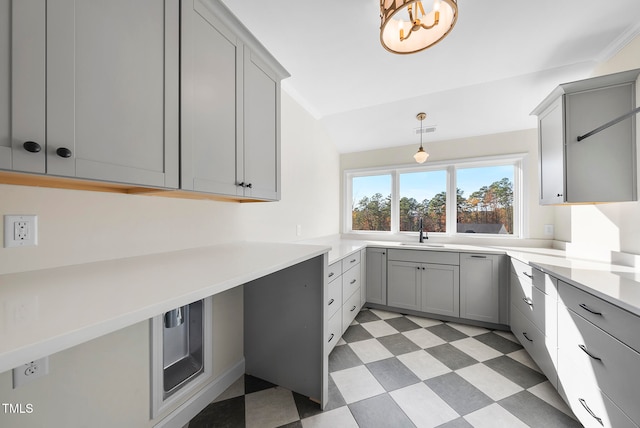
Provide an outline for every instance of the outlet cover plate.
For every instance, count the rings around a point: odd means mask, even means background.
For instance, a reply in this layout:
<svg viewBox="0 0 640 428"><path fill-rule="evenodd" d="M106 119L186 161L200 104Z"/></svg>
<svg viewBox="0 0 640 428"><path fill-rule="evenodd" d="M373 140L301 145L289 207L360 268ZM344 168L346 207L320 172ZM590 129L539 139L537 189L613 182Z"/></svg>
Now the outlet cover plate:
<svg viewBox="0 0 640 428"><path fill-rule="evenodd" d="M37 246L37 241L38 230L37 227L37 215L4 215L4 248L15 247L20 247Z"/></svg>

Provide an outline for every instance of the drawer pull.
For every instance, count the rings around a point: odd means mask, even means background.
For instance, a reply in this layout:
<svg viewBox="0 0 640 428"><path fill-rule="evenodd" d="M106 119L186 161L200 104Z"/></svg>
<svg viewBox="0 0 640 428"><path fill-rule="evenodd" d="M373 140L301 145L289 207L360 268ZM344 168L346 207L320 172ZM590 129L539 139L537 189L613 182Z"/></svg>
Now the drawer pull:
<svg viewBox="0 0 640 428"><path fill-rule="evenodd" d="M601 426L604 426L602 419L596 416L593 412L588 406L585 400L581 398L579 398L579 401L580 403L589 414L595 419L596 419Z"/></svg>
<svg viewBox="0 0 640 428"><path fill-rule="evenodd" d="M533 279L533 275L529 274L528 273L523 271L522 273L527 277L531 279Z"/></svg>
<svg viewBox="0 0 640 428"><path fill-rule="evenodd" d="M329 338L328 343L330 343L334 337L336 335L333 333L332 332Z"/></svg>
<svg viewBox="0 0 640 428"><path fill-rule="evenodd" d="M579 344L578 347L590 357L595 360L600 361L601 361L601 358L595 356L587 350L586 346L581 344Z"/></svg>
<svg viewBox="0 0 640 428"><path fill-rule="evenodd" d="M532 307L533 306L533 302L532 302L531 298L527 297L524 297L522 300L527 304Z"/></svg>
<svg viewBox="0 0 640 428"><path fill-rule="evenodd" d="M474 258L486 259L487 257L488 256L478 255L472 255L469 257Z"/></svg>
<svg viewBox="0 0 640 428"><path fill-rule="evenodd" d="M579 306L583 309L595 315L603 316L602 315L602 313L600 312L595 311L591 309L585 304L580 304Z"/></svg>
<svg viewBox="0 0 640 428"><path fill-rule="evenodd" d="M328 276L330 278L336 274L334 272L330 272Z"/></svg>
<svg viewBox="0 0 640 428"><path fill-rule="evenodd" d="M351 312L353 312L356 308L355 304L350 311Z"/></svg>
<svg viewBox="0 0 640 428"><path fill-rule="evenodd" d="M328 305L332 305L330 304L334 303L334 299L332 298L328 303Z"/></svg>
<svg viewBox="0 0 640 428"><path fill-rule="evenodd" d="M350 263L352 263L356 262L356 259L352 259L351 261L350 259Z"/></svg>
<svg viewBox="0 0 640 428"><path fill-rule="evenodd" d="M528 337L526 332L524 332L522 333L525 338L530 342L533 342L533 340Z"/></svg>
<svg viewBox="0 0 640 428"><path fill-rule="evenodd" d="M353 284L356 283L356 279L353 279L350 283L351 286Z"/></svg>

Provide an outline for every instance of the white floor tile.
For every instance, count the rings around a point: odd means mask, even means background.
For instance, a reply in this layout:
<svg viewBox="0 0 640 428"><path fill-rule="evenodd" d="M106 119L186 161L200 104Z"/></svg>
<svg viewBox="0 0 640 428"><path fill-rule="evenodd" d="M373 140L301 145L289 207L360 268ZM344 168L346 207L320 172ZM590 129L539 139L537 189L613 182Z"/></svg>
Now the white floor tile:
<svg viewBox="0 0 640 428"><path fill-rule="evenodd" d="M378 321L369 322L361 324L363 328L367 330L372 336L376 338L399 333L398 331L386 322L382 320Z"/></svg>
<svg viewBox="0 0 640 428"><path fill-rule="evenodd" d="M455 372L495 401L498 401L523 390L520 386L483 364L476 364L458 370Z"/></svg>
<svg viewBox="0 0 640 428"><path fill-rule="evenodd" d="M480 362L495 358L502 356L503 354L491 347L471 337L449 343L452 345Z"/></svg>
<svg viewBox="0 0 640 428"><path fill-rule="evenodd" d="M532 359L525 349L521 349L508 354L507 356L540 373L542 373L541 369L537 365Z"/></svg>
<svg viewBox="0 0 640 428"><path fill-rule="evenodd" d="M436 335L425 329L417 329L401 333L413 342L418 346L423 349L432 347L440 345L446 343L443 339Z"/></svg>
<svg viewBox="0 0 640 428"><path fill-rule="evenodd" d="M333 379L343 397L348 404L381 394L385 392L384 388L380 384L364 365L331 373Z"/></svg>
<svg viewBox="0 0 640 428"><path fill-rule="evenodd" d="M384 320L385 319L387 319L400 317L403 315L398 313L385 311L380 309L370 309L371 313L372 312L380 318Z"/></svg>
<svg viewBox="0 0 640 428"><path fill-rule="evenodd" d="M406 318L412 321L420 326L424 328L426 327L430 327L436 325L442 324L442 321L422 317L414 316L407 315Z"/></svg>
<svg viewBox="0 0 640 428"><path fill-rule="evenodd" d="M474 428L529 428L527 425L515 416L510 413L498 404L495 403L489 406L488 406L464 416L464 419L468 421Z"/></svg>
<svg viewBox="0 0 640 428"><path fill-rule="evenodd" d="M232 398L238 397L244 395L245 391L244 385L245 385L244 375L242 375L230 386L220 395L212 402L217 402L226 400Z"/></svg>
<svg viewBox="0 0 640 428"><path fill-rule="evenodd" d="M425 380L451 372L449 368L427 352L423 350L419 350L411 353L400 355L397 358L421 380Z"/></svg>
<svg viewBox="0 0 640 428"><path fill-rule="evenodd" d="M329 411L301 420L303 428L333 428L337 427L352 428L358 428L357 422L355 420L348 407L344 406L339 408Z"/></svg>
<svg viewBox="0 0 640 428"><path fill-rule="evenodd" d="M499 335L503 337L516 343L520 344L520 343L516 337L510 332L506 331L495 330L494 333Z"/></svg>
<svg viewBox="0 0 640 428"><path fill-rule="evenodd" d="M448 325L465 334L469 336L475 336L489 332L490 330L480 327L475 326L465 325L454 323L449 322Z"/></svg>
<svg viewBox="0 0 640 428"><path fill-rule="evenodd" d="M276 387L253 393L246 395L245 400L245 419L247 428L261 428L278 427L285 424L293 422L299 419L297 408L291 391L280 387Z"/></svg>
<svg viewBox="0 0 640 428"><path fill-rule="evenodd" d="M535 395L539 398L566 414L575 420L575 416L573 413L564 401L560 396L557 391L549 381L545 381L528 389L528 391Z"/></svg>
<svg viewBox="0 0 640 428"><path fill-rule="evenodd" d="M426 385L423 383L419 383L388 393L418 428L432 428L457 418L460 416L443 400Z"/></svg>
<svg viewBox="0 0 640 428"><path fill-rule="evenodd" d="M394 355L376 339L369 339L362 341L356 342L348 344L364 364L392 357Z"/></svg>

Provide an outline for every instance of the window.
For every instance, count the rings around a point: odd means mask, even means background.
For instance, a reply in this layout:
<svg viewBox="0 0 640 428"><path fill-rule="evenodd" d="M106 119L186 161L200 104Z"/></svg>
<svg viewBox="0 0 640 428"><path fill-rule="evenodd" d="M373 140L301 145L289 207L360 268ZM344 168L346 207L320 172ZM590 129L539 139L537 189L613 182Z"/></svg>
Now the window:
<svg viewBox="0 0 640 428"><path fill-rule="evenodd" d="M376 175L356 177L352 179L352 202L351 206L352 224L352 230L357 231L391 231L391 200L392 178L390 174L385 175Z"/></svg>
<svg viewBox="0 0 640 428"><path fill-rule="evenodd" d="M431 232L446 232L446 203L447 197L446 190L447 178L445 169L436 171L425 171L399 174L400 191L399 196L399 230L402 232L419 230L419 221L422 217L424 223L424 230Z"/></svg>
<svg viewBox="0 0 640 428"><path fill-rule="evenodd" d="M361 170L345 171L345 195L346 199L345 232L363 233L368 232L395 234L416 234L421 218L425 231L435 234L463 234L467 236L480 235L521 236L522 199L520 195L522 186L522 168L525 154L445 162L431 162L429 166L407 166L381 170Z"/></svg>
<svg viewBox="0 0 640 428"><path fill-rule="evenodd" d="M514 195L513 191L514 175L514 165L494 166L456 169L457 197L457 233L513 234L514 229Z"/></svg>

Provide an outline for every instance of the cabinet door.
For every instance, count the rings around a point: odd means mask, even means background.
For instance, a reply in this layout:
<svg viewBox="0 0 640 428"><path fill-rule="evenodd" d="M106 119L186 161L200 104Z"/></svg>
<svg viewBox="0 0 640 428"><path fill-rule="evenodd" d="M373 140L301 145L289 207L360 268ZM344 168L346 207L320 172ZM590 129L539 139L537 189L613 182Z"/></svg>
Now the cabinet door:
<svg viewBox="0 0 640 428"><path fill-rule="evenodd" d="M386 249L374 248L368 248L366 251L366 302L385 305L387 304L387 262Z"/></svg>
<svg viewBox="0 0 640 428"><path fill-rule="evenodd" d="M245 183L244 192L245 196L253 198L276 200L280 199L280 85L279 80L274 71L270 68L245 45L244 52L243 107L243 137L239 146L238 165L238 175L237 180Z"/></svg>
<svg viewBox="0 0 640 428"><path fill-rule="evenodd" d="M421 296L421 282L423 265L412 262L388 261L388 288L387 293L389 306L415 310L420 310Z"/></svg>
<svg viewBox="0 0 640 428"><path fill-rule="evenodd" d="M0 0L0 169L5 169L37 173L45 173L46 152L45 127L45 0ZM25 146L25 142L30 142L32 147Z"/></svg>
<svg viewBox="0 0 640 428"><path fill-rule="evenodd" d="M236 143L239 125L237 118L241 117L242 111L236 100L236 83L241 76L242 68L242 46L233 32L221 22L201 0L186 0L182 4L181 53L181 189L228 195L243 195L243 191L236 179Z"/></svg>
<svg viewBox="0 0 640 428"><path fill-rule="evenodd" d="M57 175L163 187L178 187L178 125L179 9L177 0L109 0L47 0L47 173Z"/></svg>
<svg viewBox="0 0 640 428"><path fill-rule="evenodd" d="M564 202L564 136L563 119L564 111L563 106L564 98L559 96L558 100L548 107L539 117L539 141L540 161L539 165L540 185L540 200L541 204L555 204Z"/></svg>
<svg viewBox="0 0 640 428"><path fill-rule="evenodd" d="M566 95L566 201L571 202L604 202L637 200L636 193L635 164L636 160L635 147L635 117L627 119L579 142L576 138L605 123L629 112L635 108L634 84L628 83Z"/></svg>
<svg viewBox="0 0 640 428"><path fill-rule="evenodd" d="M460 317L480 321L495 323L499 323L500 305L500 256L485 254L460 254Z"/></svg>
<svg viewBox="0 0 640 428"><path fill-rule="evenodd" d="M425 264L425 268L422 272L421 289L421 311L426 312L455 317L459 317L460 313L460 289L459 266L431 264Z"/></svg>

